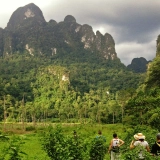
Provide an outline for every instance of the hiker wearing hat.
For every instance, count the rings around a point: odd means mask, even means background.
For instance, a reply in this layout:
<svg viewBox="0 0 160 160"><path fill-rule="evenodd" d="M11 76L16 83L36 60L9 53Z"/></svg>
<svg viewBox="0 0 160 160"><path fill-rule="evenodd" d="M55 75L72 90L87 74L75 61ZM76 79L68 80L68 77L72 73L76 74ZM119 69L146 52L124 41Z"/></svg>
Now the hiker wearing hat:
<svg viewBox="0 0 160 160"><path fill-rule="evenodd" d="M151 152L153 156L160 156L160 133L158 133L156 137L156 142L152 145Z"/></svg>
<svg viewBox="0 0 160 160"><path fill-rule="evenodd" d="M118 138L117 134L115 132L113 135L113 139L111 140L108 152L110 153L111 160L119 160L120 158L120 156L119 147L124 144L124 141Z"/></svg>
<svg viewBox="0 0 160 160"><path fill-rule="evenodd" d="M138 155L138 159L144 159L144 154L143 149L145 149L149 152L150 152L149 145L147 141L145 141L145 137L142 133L138 133L134 135L134 139L135 137L136 141L133 140L130 145L130 149L132 149L136 147L139 147L140 151Z"/></svg>

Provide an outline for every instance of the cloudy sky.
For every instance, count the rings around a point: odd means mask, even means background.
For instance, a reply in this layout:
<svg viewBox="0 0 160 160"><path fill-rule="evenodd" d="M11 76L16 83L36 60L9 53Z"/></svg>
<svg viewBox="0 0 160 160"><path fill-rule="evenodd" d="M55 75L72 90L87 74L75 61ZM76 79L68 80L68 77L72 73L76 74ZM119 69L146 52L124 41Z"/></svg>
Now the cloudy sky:
<svg viewBox="0 0 160 160"><path fill-rule="evenodd" d="M64 20L65 16L70 15L74 16L77 22L82 25L85 24L89 24L93 29L95 33L98 29L102 34L110 33L115 41L115 46L118 57L120 58L122 63L126 65L130 64L132 59L142 57L146 58L147 60L151 60L155 57L156 53L156 43L157 37L160 33L160 0L44 0L46 1L40 0L5 0L1 1L0 10L0 27L5 28L13 12L18 8L28 4L33 3L39 7L42 11L46 21L53 19L59 22Z"/></svg>

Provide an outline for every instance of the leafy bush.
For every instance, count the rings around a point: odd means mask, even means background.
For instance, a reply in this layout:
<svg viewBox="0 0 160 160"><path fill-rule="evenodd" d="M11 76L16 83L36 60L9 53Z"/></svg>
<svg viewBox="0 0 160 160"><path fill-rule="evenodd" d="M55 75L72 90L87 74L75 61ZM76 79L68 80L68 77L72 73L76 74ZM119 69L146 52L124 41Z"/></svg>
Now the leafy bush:
<svg viewBox="0 0 160 160"><path fill-rule="evenodd" d="M16 136L12 136L11 138L6 137L5 140L8 140L5 142L7 142L5 146L2 150L2 155L0 155L0 160L20 160L24 158L25 155L26 157L26 153L21 150L21 147L24 142L23 141L20 137ZM4 137L3 138L4 140Z"/></svg>
<svg viewBox="0 0 160 160"><path fill-rule="evenodd" d="M72 160L74 159L79 160L84 160L85 153L85 145L83 145L82 140L78 137L76 138L72 136L68 136L63 134L63 131L61 126L56 126L56 128L52 128L50 125L47 131L48 132L44 132L42 140L42 144L43 148L47 153L50 158L54 160L65 160L63 159Z"/></svg>
<svg viewBox="0 0 160 160"><path fill-rule="evenodd" d="M138 159L138 155L140 151L140 148L142 153L143 151L143 155L145 158L145 160L153 160L157 158L155 157L153 157L150 153L145 150L147 149L142 148L144 149L137 147L135 149L131 150L129 149L125 151L127 152L123 153L123 159L126 160L134 160Z"/></svg>
<svg viewBox="0 0 160 160"><path fill-rule="evenodd" d="M108 147L107 147L105 142L104 137L100 136L96 138L92 141L90 151L90 160L103 160L104 158Z"/></svg>
<svg viewBox="0 0 160 160"><path fill-rule="evenodd" d="M28 126L27 128L26 126L26 131L33 131L37 129L33 126Z"/></svg>

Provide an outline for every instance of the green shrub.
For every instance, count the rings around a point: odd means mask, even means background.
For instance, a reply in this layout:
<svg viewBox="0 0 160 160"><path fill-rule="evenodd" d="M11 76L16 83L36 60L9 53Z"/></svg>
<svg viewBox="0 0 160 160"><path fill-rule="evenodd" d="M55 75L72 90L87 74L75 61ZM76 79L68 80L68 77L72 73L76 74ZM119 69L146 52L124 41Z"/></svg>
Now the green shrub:
<svg viewBox="0 0 160 160"><path fill-rule="evenodd" d="M106 142L104 138L105 137L100 136L96 138L91 142L90 152L89 150L90 156L90 160L103 160L107 151L108 146L107 148L106 143Z"/></svg>
<svg viewBox="0 0 160 160"><path fill-rule="evenodd" d="M21 150L21 148L24 143L22 139L18 136L13 136L10 138L6 138L7 140L5 144L4 148L3 148L1 153L2 153L0 156L0 160L22 160L27 154Z"/></svg>
<svg viewBox="0 0 160 160"><path fill-rule="evenodd" d="M57 126L54 128L53 129L50 125L48 129L48 130L43 134L42 143L43 148L51 159L56 160L65 160L63 159L72 160L83 160L87 158L83 158L87 155L85 153L86 149L85 145L84 140L78 137L76 138L72 136L69 136L64 134L61 126Z"/></svg>
<svg viewBox="0 0 160 160"><path fill-rule="evenodd" d="M26 131L33 131L37 129L33 126L28 126L27 128L26 126Z"/></svg>
<svg viewBox="0 0 160 160"><path fill-rule="evenodd" d="M141 146L141 148L137 147L135 149L129 150L131 149L125 150L127 151L123 153L123 159L126 160L134 160L138 159L138 155L140 151L143 152L143 156L145 157L145 160L153 160L157 158L155 157L153 157L150 153L146 151L147 150L143 148L143 150Z"/></svg>

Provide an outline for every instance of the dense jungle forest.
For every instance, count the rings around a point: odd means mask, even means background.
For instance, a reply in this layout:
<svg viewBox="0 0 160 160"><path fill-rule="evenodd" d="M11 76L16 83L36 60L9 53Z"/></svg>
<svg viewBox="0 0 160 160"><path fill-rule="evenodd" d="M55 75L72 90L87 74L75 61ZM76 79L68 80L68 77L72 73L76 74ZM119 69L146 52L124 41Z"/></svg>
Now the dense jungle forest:
<svg viewBox="0 0 160 160"><path fill-rule="evenodd" d="M159 117L159 78L159 57L156 57L149 65L147 73L142 74L133 72L126 69L126 68L123 64L111 61L104 60L95 55L90 56L87 52L82 56L78 58L77 57L65 55L66 56L56 57L33 57L25 53L23 54L17 54L8 56L0 59L0 74L1 72L0 79L1 80L0 87L0 105L1 121L10 122L41 122L45 121L56 122L81 122L114 123L123 122L121 123L135 124L139 123L158 127L157 126L157 122ZM136 117L135 121L131 120ZM86 56L92 57L88 59Z"/></svg>
<svg viewBox="0 0 160 160"><path fill-rule="evenodd" d="M137 73L131 69L134 65L129 69L119 59L115 50L115 43L113 37L108 33L102 34L98 30L95 34L92 27L87 24L82 25L76 22L76 19L71 15L67 15L62 22L57 23L53 20L46 22L40 8L33 3L31 3L21 8L18 8L12 15L5 29L0 28L0 117L0 121L5 122L19 122L23 123L32 122L35 124L38 122L92 122L108 124L121 123L136 124L138 123L155 126L158 117L159 95L159 36L157 40L157 55L153 62L146 63L148 68L146 72L141 73L139 67ZM131 120L136 117L135 121Z"/></svg>

